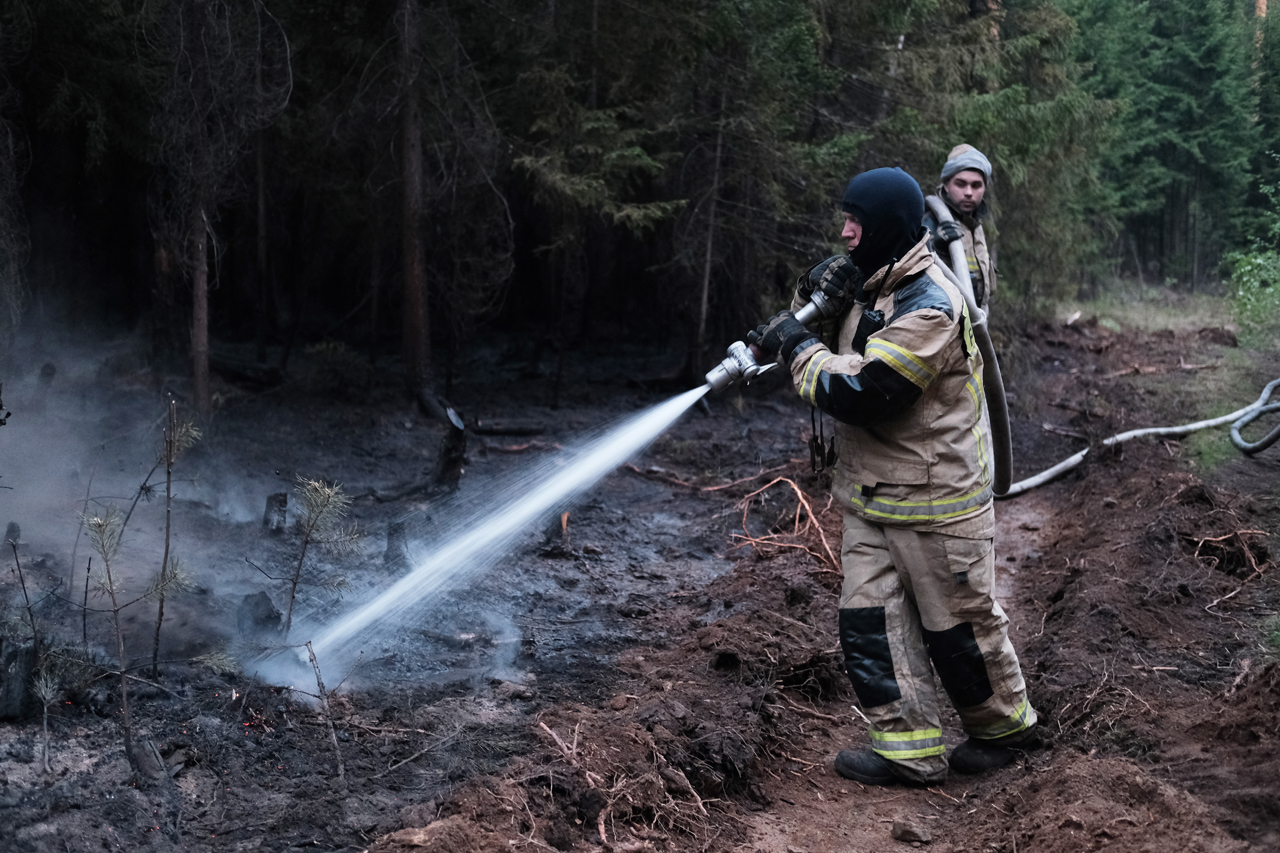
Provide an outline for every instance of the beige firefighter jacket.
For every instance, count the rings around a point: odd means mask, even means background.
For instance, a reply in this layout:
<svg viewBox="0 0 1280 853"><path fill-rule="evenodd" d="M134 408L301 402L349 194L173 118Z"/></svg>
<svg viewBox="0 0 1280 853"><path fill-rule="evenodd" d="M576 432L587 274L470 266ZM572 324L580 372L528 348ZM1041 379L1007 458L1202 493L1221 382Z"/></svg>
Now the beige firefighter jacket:
<svg viewBox="0 0 1280 853"><path fill-rule="evenodd" d="M982 382L982 360L975 344L964 298L939 269L925 237L892 267L881 268L863 285L874 304L857 303L841 323L836 353L820 342L801 350L791 363L793 381L802 398L838 420L836 443L839 458L833 480L833 494L844 507L875 523L941 529L973 539L992 535L993 529L989 423ZM854 350L855 334L866 308L884 312L884 327L868 336L862 352ZM964 518L969 525L954 524Z"/></svg>
<svg viewBox="0 0 1280 853"><path fill-rule="evenodd" d="M945 192L941 186L935 191L935 197L939 198L952 214L962 230L962 241L977 304L982 307L989 305L996 289L996 266L989 247L980 217L961 214L947 202ZM925 224L931 232L935 231L937 223L926 206ZM944 246L937 246L938 253L943 261L950 266L950 255Z"/></svg>

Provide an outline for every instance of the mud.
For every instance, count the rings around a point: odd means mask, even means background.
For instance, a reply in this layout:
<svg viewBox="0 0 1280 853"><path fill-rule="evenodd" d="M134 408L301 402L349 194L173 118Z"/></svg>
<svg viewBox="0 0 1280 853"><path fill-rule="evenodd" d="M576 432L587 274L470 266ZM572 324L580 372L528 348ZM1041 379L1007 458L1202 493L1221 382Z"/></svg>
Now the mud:
<svg viewBox="0 0 1280 853"><path fill-rule="evenodd" d="M136 741L153 743L161 761L132 767L123 754L108 621L89 613L90 652L101 666L68 665L49 719L50 774L42 770L41 718L0 725L0 839L7 850L369 850L862 851L922 846L941 851L1242 851L1280 848L1277 741L1280 674L1265 639L1278 595L1271 578L1278 517L1275 455L1214 457L1203 442L1134 442L1115 452L1097 452L1059 481L997 506L999 584L1047 744L988 777L954 777L938 789L868 789L833 774L834 753L866 739L834 638L839 517L808 463L809 412L773 381L694 409L638 459L536 531L497 569L445 593L346 671L323 673L333 694L328 717L311 699L199 654L245 652L236 619L244 595L265 592L280 605L280 577L297 557L297 534L271 535L260 525L267 494L288 489L295 473L343 482L365 537L357 553L323 558L311 570L350 578L343 598L312 586L299 605L305 617L321 616L405 569L386 553L388 531L427 537L441 500L411 490L428 479L442 432L400 402L397 388L364 365L311 353L293 385L263 394L222 384L223 405L185 465L172 528L196 587L169 600L159 676L148 673L154 608L138 606L125 621L134 671L130 694ZM1091 321L1012 329L1016 476L1029 475L1106 436L1128 428L1184 422L1244 405L1280 370L1280 356L1239 352L1224 332L1117 332ZM473 426L464 484L554 450L576 434L681 392L659 378L675 367L649 352L581 352L552 409L551 372L495 351L454 383L453 398ZM77 400L76 429L105 436L163 412L152 378L116 367L62 372L61 398L36 399L37 381L4 388L15 419L38 407L48 435L70 421L60 403ZM73 572L66 529L28 522L19 489L0 494L25 532L18 550L33 589L55 591L36 608L43 636L79 658L81 611L58 597ZM163 507L140 502L136 536L120 563L141 587L155 564ZM92 491L129 495L149 466L150 440L110 452L119 478ZM82 472L70 502L84 496L94 435L74 460ZM4 629L7 648L27 637L12 608ZM16 572L5 573L5 598L20 595ZM949 745L963 739L953 716L943 730Z"/></svg>

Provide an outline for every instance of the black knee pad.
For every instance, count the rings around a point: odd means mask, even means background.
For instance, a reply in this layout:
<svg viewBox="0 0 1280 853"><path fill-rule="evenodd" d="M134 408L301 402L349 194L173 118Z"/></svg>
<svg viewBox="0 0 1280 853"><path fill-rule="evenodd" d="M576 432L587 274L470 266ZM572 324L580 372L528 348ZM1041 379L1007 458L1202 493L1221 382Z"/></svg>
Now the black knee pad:
<svg viewBox="0 0 1280 853"><path fill-rule="evenodd" d="M862 706L869 708L900 700L901 694L895 675L886 627L885 608L881 607L839 609L839 634L848 676Z"/></svg>
<svg viewBox="0 0 1280 853"><path fill-rule="evenodd" d="M973 707L981 704L991 697L993 693L984 658L975 638L972 623L966 622L943 631L923 630L923 636L930 657L941 682L956 707Z"/></svg>

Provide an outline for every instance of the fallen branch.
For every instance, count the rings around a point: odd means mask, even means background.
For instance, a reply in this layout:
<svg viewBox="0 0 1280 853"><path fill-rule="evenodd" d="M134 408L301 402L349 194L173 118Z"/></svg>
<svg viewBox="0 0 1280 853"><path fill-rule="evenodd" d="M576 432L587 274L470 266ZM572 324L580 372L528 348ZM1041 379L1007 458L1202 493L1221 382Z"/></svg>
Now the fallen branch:
<svg viewBox="0 0 1280 853"><path fill-rule="evenodd" d="M1049 432L1081 440L1088 441L1088 436L1078 431L1062 427L1053 424L1047 423L1042 423L1042 429Z"/></svg>
<svg viewBox="0 0 1280 853"><path fill-rule="evenodd" d="M700 491L714 491L721 490L752 481L776 472L784 470L800 460L789 460L788 463L769 469L762 470L755 475L737 480L727 483L715 486L702 487Z"/></svg>
<svg viewBox="0 0 1280 853"><path fill-rule="evenodd" d="M318 687L318 694L322 709L324 713L332 745L336 756L338 780L340 788L345 791L346 787L344 760L338 742L326 691L322 679L317 659L310 641L304 644L308 650L309 658L314 670Z"/></svg>
<svg viewBox="0 0 1280 853"><path fill-rule="evenodd" d="M405 764L409 763L426 754L445 745L450 741L456 738L462 730L460 726L458 729L430 744L409 757L389 766L387 769L370 778L380 778L397 769Z"/></svg>
<svg viewBox="0 0 1280 853"><path fill-rule="evenodd" d="M779 694L785 703L787 703L793 710L806 716L831 722L838 725L844 722L834 716L825 714L806 707L796 702L783 694Z"/></svg>
<svg viewBox="0 0 1280 853"><path fill-rule="evenodd" d="M595 788L597 779L603 786L603 780L597 775L583 768L576 758L576 742L574 748L570 748L560 737L556 732L551 729L543 722L539 721L538 725L552 738L567 762L584 773L589 786Z"/></svg>
<svg viewBox="0 0 1280 853"><path fill-rule="evenodd" d="M636 466L628 463L623 467L647 479L663 482L684 487L698 489L696 485L665 474L657 470L643 470Z"/></svg>

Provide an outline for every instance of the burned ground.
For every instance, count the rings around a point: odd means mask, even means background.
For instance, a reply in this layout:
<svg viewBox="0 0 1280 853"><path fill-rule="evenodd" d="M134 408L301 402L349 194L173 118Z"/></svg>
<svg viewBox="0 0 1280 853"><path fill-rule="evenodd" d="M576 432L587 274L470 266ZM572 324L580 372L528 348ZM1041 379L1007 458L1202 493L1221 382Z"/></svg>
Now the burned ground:
<svg viewBox="0 0 1280 853"><path fill-rule="evenodd" d="M833 774L833 753L866 738L834 639L839 521L807 459L808 412L769 382L691 412L630 466L607 478L570 511L567 529L534 530L502 565L443 593L427 615L380 642L353 672L326 673L333 695L329 718L307 698L256 679L251 665L228 671L187 659L234 645L243 595L281 590L243 562L247 557L277 575L296 553L296 540L264 534L256 516L267 493L287 489L294 471L345 483L367 538L362 550L325 566L379 584L401 571L383 552L392 521L430 525L431 504L385 499L425 476L441 433L402 405L390 384L355 393L343 365L319 361L308 382L255 396L226 385L224 406L187 464L205 483L178 507L174 533L203 580L179 598L158 679L139 669L130 693L138 735L154 744L165 767L131 769L119 742L117 689L93 667L76 669L50 720L51 775L41 771L39 716L1 727L0 837L11 850L376 850L857 851L922 845L948 851L1242 851L1280 848L1277 734L1280 676L1268 644L1280 466L1273 450L1250 459L1222 451L1217 438L1132 442L1110 452L1095 448L1078 470L998 507L1000 584L1046 744L989 778L954 777L936 790L866 789ZM1223 329L1146 333L1087 320L1014 329L1010 382L1019 478L1123 429L1185 422L1246 405L1280 369L1276 353L1242 353ZM458 377L453 396L475 425L465 479L553 452L575 433L664 399L661 362L589 352L551 410L547 372L497 356L473 378ZM43 591L71 572L60 543L23 536L27 583ZM51 597L37 611L47 638L79 643L81 612ZM122 394L138 380L116 369L73 392ZM130 628L136 664L149 660L150 612L138 611ZM91 647L110 649L103 615L91 614ZM317 590L305 600L310 613L341 606ZM221 505L217 495L240 490L253 512ZM24 632L10 619L4 649L19 647ZM948 744L962 739L955 717L944 721ZM499 400L484 395L497 376L509 391ZM134 390L136 413L156 397ZM11 571L4 591L20 595Z"/></svg>

